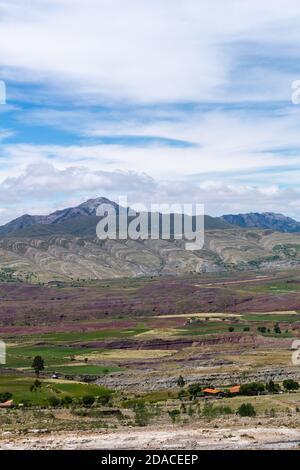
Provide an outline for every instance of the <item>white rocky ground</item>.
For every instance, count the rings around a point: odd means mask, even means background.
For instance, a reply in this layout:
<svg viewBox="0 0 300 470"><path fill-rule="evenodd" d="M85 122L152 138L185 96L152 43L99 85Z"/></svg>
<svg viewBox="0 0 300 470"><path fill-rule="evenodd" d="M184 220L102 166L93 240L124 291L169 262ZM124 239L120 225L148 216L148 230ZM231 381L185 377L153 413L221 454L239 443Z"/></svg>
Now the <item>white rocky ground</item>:
<svg viewBox="0 0 300 470"><path fill-rule="evenodd" d="M261 426L232 428L198 428L194 427L165 427L161 429L148 428L123 430L113 432L109 431L99 432L67 432L51 434L41 434L33 430L25 436L17 436L3 433L0 440L0 450L11 449L94 449L157 449L185 449L189 450L200 449L300 449L300 428L293 429L285 427L265 427Z"/></svg>

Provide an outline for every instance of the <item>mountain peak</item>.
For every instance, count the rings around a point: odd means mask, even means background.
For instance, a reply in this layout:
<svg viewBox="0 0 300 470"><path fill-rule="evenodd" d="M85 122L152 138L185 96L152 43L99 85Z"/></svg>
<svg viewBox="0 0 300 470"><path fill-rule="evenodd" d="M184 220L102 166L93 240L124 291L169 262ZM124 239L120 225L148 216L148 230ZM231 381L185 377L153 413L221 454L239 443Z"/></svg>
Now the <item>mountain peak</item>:
<svg viewBox="0 0 300 470"><path fill-rule="evenodd" d="M117 208L117 204L104 197L99 197L94 199L90 199L77 206L64 209L57 210L47 215L33 215L25 214L0 227L0 236L5 236L11 233L31 226L37 224L47 225L52 224L59 224L76 217L85 216L96 216L97 207L103 204L110 204Z"/></svg>

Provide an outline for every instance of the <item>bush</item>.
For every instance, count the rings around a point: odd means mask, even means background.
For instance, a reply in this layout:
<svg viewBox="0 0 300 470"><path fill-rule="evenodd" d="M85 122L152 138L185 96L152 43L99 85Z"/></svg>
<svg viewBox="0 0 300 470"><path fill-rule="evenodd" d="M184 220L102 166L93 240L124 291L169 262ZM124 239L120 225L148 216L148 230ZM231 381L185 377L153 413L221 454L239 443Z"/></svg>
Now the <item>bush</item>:
<svg viewBox="0 0 300 470"><path fill-rule="evenodd" d="M3 403L9 400L13 397L13 394L9 392L3 392L5 393L0 393L0 403Z"/></svg>
<svg viewBox="0 0 300 470"><path fill-rule="evenodd" d="M267 332L267 328L263 326L259 326L261 327L257 327L257 331L259 331L259 332L264 334L265 333Z"/></svg>
<svg viewBox="0 0 300 470"><path fill-rule="evenodd" d="M279 325L277 322L274 326L274 332L277 334L281 334L281 330Z"/></svg>
<svg viewBox="0 0 300 470"><path fill-rule="evenodd" d="M72 397L67 395L68 396L63 397L61 401L61 405L67 407L69 407L72 403L73 402Z"/></svg>
<svg viewBox="0 0 300 470"><path fill-rule="evenodd" d="M278 393L280 391L280 387L279 384L276 384L272 381L274 380L271 380L267 382L266 386L266 390L270 393Z"/></svg>
<svg viewBox="0 0 300 470"><path fill-rule="evenodd" d="M173 424L175 424L180 415L180 411L176 409L173 410L169 411L168 412L168 413L171 419Z"/></svg>
<svg viewBox="0 0 300 470"><path fill-rule="evenodd" d="M256 412L252 404L250 403L244 403L238 408L237 413L242 417L254 417L256 416Z"/></svg>
<svg viewBox="0 0 300 470"><path fill-rule="evenodd" d="M185 390L181 390L179 391L177 396L179 400L183 400L184 396L185 398L187 394Z"/></svg>
<svg viewBox="0 0 300 470"><path fill-rule="evenodd" d="M135 424L138 426L145 426L149 423L151 415L146 406L144 402L145 401L139 400L133 406L133 407L135 414Z"/></svg>
<svg viewBox="0 0 300 470"><path fill-rule="evenodd" d="M225 415L230 414L232 413L232 409L228 406L215 406L211 403L205 403L205 404L202 411L202 416L208 418L214 418L220 415Z"/></svg>
<svg viewBox="0 0 300 470"><path fill-rule="evenodd" d="M48 404L52 407L57 407L61 404L61 400L57 397L56 396L52 396L48 398Z"/></svg>
<svg viewBox="0 0 300 470"><path fill-rule="evenodd" d="M42 385L42 381L41 383L37 378L32 385L30 387L30 391L32 392L36 392L41 389Z"/></svg>
<svg viewBox="0 0 300 470"><path fill-rule="evenodd" d="M180 375L177 381L177 383L178 387L183 388L185 384L185 382L182 376Z"/></svg>
<svg viewBox="0 0 300 470"><path fill-rule="evenodd" d="M188 392L191 398L194 399L201 393L202 389L199 384L191 384L188 388Z"/></svg>
<svg viewBox="0 0 300 470"><path fill-rule="evenodd" d="M87 407L91 406L93 405L95 401L95 397L91 395L86 395L82 397L82 404Z"/></svg>
<svg viewBox="0 0 300 470"><path fill-rule="evenodd" d="M244 327L243 330L244 332L249 331L250 331L250 327Z"/></svg>
<svg viewBox="0 0 300 470"><path fill-rule="evenodd" d="M240 388L240 393L241 395L250 396L259 395L257 394L261 393L265 391L265 385L261 383L256 382L252 382L254 383L242 384Z"/></svg>
<svg viewBox="0 0 300 470"><path fill-rule="evenodd" d="M103 406L110 404L111 400L111 393L109 392L105 393L104 393L97 397L97 403Z"/></svg>
<svg viewBox="0 0 300 470"><path fill-rule="evenodd" d="M283 386L285 390L289 391L298 390L299 388L299 383L292 379L287 379L283 381Z"/></svg>
<svg viewBox="0 0 300 470"><path fill-rule="evenodd" d="M230 332L232 332L236 329L235 328L231 326L231 327L228 328L229 333Z"/></svg>

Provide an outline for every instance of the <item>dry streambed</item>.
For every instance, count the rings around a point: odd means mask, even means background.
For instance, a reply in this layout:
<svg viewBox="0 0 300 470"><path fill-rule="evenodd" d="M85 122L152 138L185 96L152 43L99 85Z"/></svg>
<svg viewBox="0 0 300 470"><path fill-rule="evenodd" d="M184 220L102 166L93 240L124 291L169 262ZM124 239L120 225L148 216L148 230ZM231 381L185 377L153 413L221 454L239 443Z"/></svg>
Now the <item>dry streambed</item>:
<svg viewBox="0 0 300 470"><path fill-rule="evenodd" d="M300 428L293 429L286 427L258 427L222 428L215 429L207 428L200 428L195 427L165 427L157 430L153 428L130 429L113 432L108 431L99 433L68 432L51 434L41 434L33 431L24 437L17 437L10 435L2 435L0 441L0 449L51 449L103 449L175 449L259 449L300 449Z"/></svg>

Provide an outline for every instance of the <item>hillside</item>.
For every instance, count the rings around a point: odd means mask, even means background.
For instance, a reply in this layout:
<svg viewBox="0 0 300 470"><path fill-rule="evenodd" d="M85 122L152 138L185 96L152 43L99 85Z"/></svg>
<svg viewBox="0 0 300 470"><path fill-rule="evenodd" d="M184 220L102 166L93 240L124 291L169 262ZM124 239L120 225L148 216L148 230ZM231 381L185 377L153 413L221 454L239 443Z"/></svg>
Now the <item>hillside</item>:
<svg viewBox="0 0 300 470"><path fill-rule="evenodd" d="M283 233L278 231L240 228L231 224L226 220L205 215L205 243L203 249L195 252L185 250L184 241L171 239L167 240L112 240L100 241L96 236L96 226L100 218L95 215L97 206L109 200L102 198L96 198L73 208L57 211L47 216L24 216L11 222L0 228L0 280L20 279L35 282L57 280L108 278L129 276L179 274L201 272L218 272L232 270L282 268L300 266L300 233Z"/></svg>
<svg viewBox="0 0 300 470"><path fill-rule="evenodd" d="M289 217L283 215L270 212L265 213L254 213L240 214L232 215L234 214L223 215L221 218L225 221L233 225L236 225L240 227L247 228L254 227L264 229L269 229L280 232L289 233L300 232L300 222L297 221Z"/></svg>

